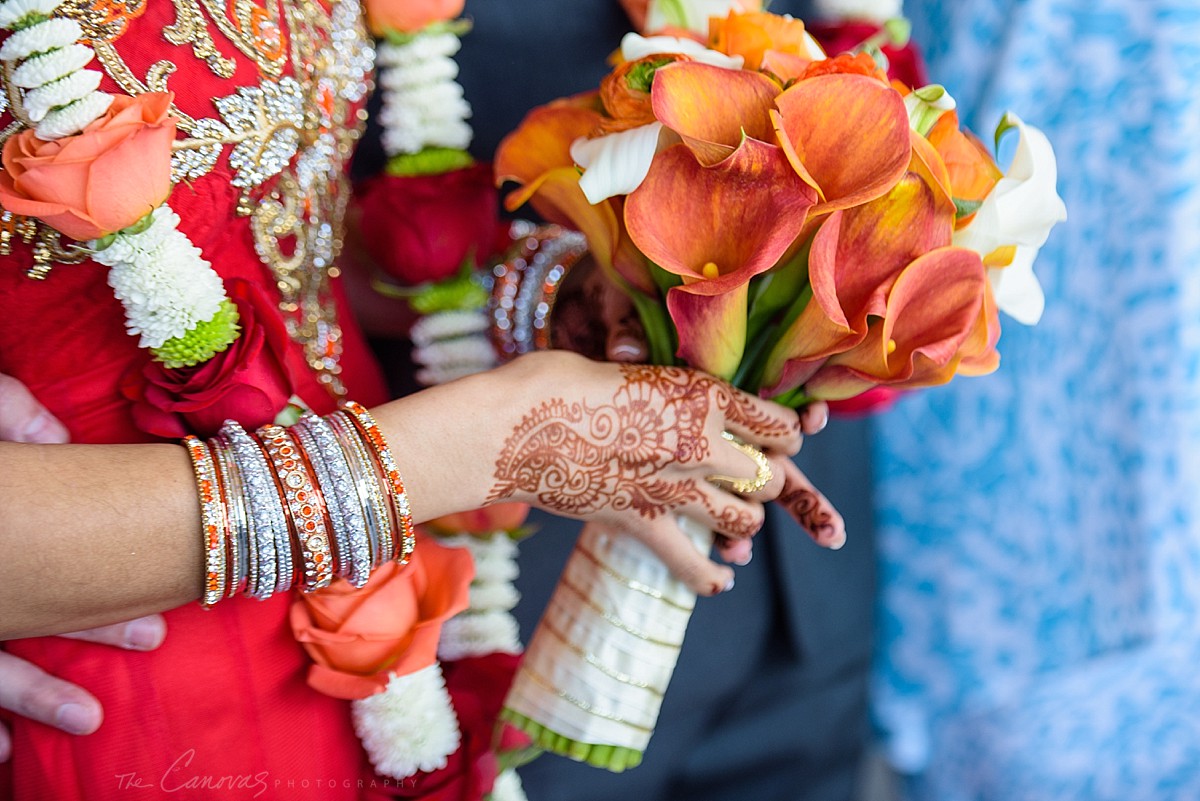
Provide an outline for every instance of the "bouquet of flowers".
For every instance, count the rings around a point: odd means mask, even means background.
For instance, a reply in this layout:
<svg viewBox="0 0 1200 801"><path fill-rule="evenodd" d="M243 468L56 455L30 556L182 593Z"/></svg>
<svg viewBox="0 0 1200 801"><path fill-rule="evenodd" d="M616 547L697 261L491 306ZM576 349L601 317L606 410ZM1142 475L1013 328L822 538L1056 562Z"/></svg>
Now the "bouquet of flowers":
<svg viewBox="0 0 1200 801"><path fill-rule="evenodd" d="M1001 121L995 137L1014 129L1020 134L1010 168L1002 172L984 145L960 126L952 99L940 85L912 87L889 79L879 44L905 28L900 19L862 47L828 57L799 20L743 8L709 19L705 41L683 36L625 36L614 68L595 92L556 101L532 111L496 154L497 179L520 184L506 199L510 210L529 202L542 217L585 233L594 261L634 300L656 364L687 364L795 408L816 399L847 399L875 387L918 388L993 371L998 367L999 309L1025 323L1037 322L1044 302L1031 262L1065 208L1055 192L1056 164L1046 137L1011 114ZM634 540L589 527L582 537L518 673L504 715L544 748L618 771L637 764L655 724L695 597ZM692 530L697 549L708 552L712 534Z"/></svg>

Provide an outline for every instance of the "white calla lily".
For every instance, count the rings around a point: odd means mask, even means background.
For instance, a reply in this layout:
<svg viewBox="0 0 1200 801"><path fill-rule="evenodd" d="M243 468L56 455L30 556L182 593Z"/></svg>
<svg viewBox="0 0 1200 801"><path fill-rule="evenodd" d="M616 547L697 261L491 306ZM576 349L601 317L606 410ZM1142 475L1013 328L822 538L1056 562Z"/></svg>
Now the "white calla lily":
<svg viewBox="0 0 1200 801"><path fill-rule="evenodd" d="M692 39L668 36L655 36L645 37L635 33L627 33L621 40L621 56L626 61L633 61L650 55L669 54L684 54L699 62L727 69L742 69L745 60L740 56L730 56L710 49Z"/></svg>
<svg viewBox="0 0 1200 801"><path fill-rule="evenodd" d="M816 0L815 7L817 15L822 18L834 21L859 20L882 23L888 20L902 15L902 0Z"/></svg>
<svg viewBox="0 0 1200 801"><path fill-rule="evenodd" d="M1009 113L1001 124L1001 130L1016 127L1020 137L1012 163L1008 171L982 203L970 224L955 233L954 244L977 251L986 260L1007 248L1012 248L1012 259L1006 266L989 268L989 277L998 308L1023 324L1032 325L1039 321L1045 305L1044 293L1032 269L1035 258L1055 224L1066 219L1066 207L1056 190L1057 176L1056 158L1049 140L1042 132Z"/></svg>
<svg viewBox="0 0 1200 801"><path fill-rule="evenodd" d="M612 196L629 193L636 189L645 178L657 150L659 135L663 128L662 123L654 122L639 127L590 139L581 137L571 144L570 153L576 164L585 169L580 181L580 187L590 203L596 204Z"/></svg>

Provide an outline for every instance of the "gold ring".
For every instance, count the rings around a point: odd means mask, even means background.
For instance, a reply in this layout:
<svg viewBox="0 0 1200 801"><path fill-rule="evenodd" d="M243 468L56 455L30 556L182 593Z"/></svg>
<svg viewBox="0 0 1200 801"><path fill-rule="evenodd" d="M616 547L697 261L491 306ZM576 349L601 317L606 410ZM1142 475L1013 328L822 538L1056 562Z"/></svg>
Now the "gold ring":
<svg viewBox="0 0 1200 801"><path fill-rule="evenodd" d="M749 479L720 475L708 475L705 480L741 495L749 495L761 490L774 478L768 459L760 449L741 440L729 432L722 432L722 437L737 449L755 462L757 469L754 479Z"/></svg>

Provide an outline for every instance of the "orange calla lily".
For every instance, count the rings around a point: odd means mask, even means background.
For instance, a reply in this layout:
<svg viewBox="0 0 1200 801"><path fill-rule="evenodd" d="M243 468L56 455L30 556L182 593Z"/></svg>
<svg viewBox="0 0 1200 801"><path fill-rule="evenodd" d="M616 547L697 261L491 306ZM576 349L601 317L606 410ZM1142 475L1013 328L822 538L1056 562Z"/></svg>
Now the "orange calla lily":
<svg viewBox="0 0 1200 801"><path fill-rule="evenodd" d="M651 94L654 116L667 127L678 133L702 164L710 166L728 157L739 146L744 136L766 142L774 141L769 109L781 90L779 85L764 75L754 72L725 69L697 62L683 62L664 67L656 72ZM718 103L713 102L714 96L722 100Z"/></svg>
<svg viewBox="0 0 1200 801"><path fill-rule="evenodd" d="M901 95L889 86L869 77L855 74L832 74L799 81L777 97L771 114L782 149L799 176L817 191L821 201L813 213L821 213L857 205L885 194L907 172L911 151L908 116Z"/></svg>
<svg viewBox="0 0 1200 801"><path fill-rule="evenodd" d="M977 376L990 374L999 367L1000 356L996 349L1001 331L997 304L990 282L985 288L983 303L975 326L960 348L959 353L960 359L957 370L958 375Z"/></svg>
<svg viewBox="0 0 1200 801"><path fill-rule="evenodd" d="M529 113L518 128L503 140L497 150L494 165L497 182L514 181L522 185L505 196L505 206L511 212L528 201L544 219L578 230L586 236L592 255L603 269L614 269L621 277L640 290L651 294L657 290L643 260L628 241L621 219L621 205L615 198L595 205L590 204L579 186L580 175L570 154L570 143L594 130L603 117L595 107L597 95L592 93L538 108Z"/></svg>
<svg viewBox="0 0 1200 801"><path fill-rule="evenodd" d="M957 113L949 112L942 116L929 132L928 139L945 165L953 197L965 201L981 202L992 190L1003 175L983 144L973 135L960 129ZM959 227L967 225L974 214L959 219Z"/></svg>
<svg viewBox="0 0 1200 801"><path fill-rule="evenodd" d="M668 311L677 331L679 347L676 355L693 367L726 380L732 380L745 352L747 328L748 282L717 294L700 294L696 291L705 287L703 283L674 287L668 291L666 301Z"/></svg>
<svg viewBox="0 0 1200 801"><path fill-rule="evenodd" d="M632 242L652 261L669 272L682 276L685 284L698 284L690 290L708 295L726 291L771 268L794 241L815 198L813 191L796 177L778 147L748 138L729 157L710 168L702 165L685 145L675 145L657 155L644 182L626 199L625 220Z"/></svg>
<svg viewBox="0 0 1200 801"><path fill-rule="evenodd" d="M763 380L771 395L791 389L803 383L830 355L853 347L867 335L868 317L884 315L888 294L897 276L919 255L950 244L954 210L938 203L938 196L921 176L910 172L883 197L865 204L830 214L814 237L809 256L809 278L814 297L780 339L768 358Z"/></svg>
<svg viewBox="0 0 1200 801"><path fill-rule="evenodd" d="M946 383L953 377L961 359L960 348L977 324L987 283L986 275L978 253L953 246L935 250L913 261L897 278L888 297L887 307L882 320L876 320L861 343L853 348L830 358L805 385L809 397L830 400L852 397L878 384L910 388Z"/></svg>
<svg viewBox="0 0 1200 801"><path fill-rule="evenodd" d="M834 57L809 63L800 78L805 79L834 74L856 74L874 78L885 84L889 83L886 72L880 69L878 65L872 57L866 53L842 53Z"/></svg>
<svg viewBox="0 0 1200 801"><path fill-rule="evenodd" d="M804 24L802 20L765 12L743 13L730 12L726 18L711 18L709 25L709 48L733 56L741 55L745 60L744 69L754 71L760 69L765 54L769 51L810 58L810 46Z"/></svg>

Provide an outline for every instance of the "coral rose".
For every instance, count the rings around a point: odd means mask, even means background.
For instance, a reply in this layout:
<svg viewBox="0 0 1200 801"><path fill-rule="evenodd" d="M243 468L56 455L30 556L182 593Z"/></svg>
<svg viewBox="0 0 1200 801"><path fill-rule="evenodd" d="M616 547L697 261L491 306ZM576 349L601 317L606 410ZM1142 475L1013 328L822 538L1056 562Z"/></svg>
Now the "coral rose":
<svg viewBox="0 0 1200 801"><path fill-rule="evenodd" d="M234 419L250 429L271 422L297 392L298 378L311 380L302 359L291 346L290 338L275 303L260 289L242 279L227 281L227 293L237 307L241 335L224 351L195 367L171 369L156 361L150 361L126 375L121 384L122 394L133 403L132 416L140 429L159 436L177 438L190 433L205 437L215 435L225 419Z"/></svg>
<svg viewBox="0 0 1200 801"><path fill-rule="evenodd" d="M74 240L84 241L99 238L132 225L167 200L171 190L171 147L176 131L176 122L169 114L173 93L145 93L134 97L116 96L108 111L78 134L53 141L41 140L31 128L8 139L3 149L0 177L0 205L15 214L37 218Z"/></svg>
<svg viewBox="0 0 1200 801"><path fill-rule="evenodd" d="M369 26L375 36L383 36L388 30L405 33L415 32L433 23L448 21L461 15L465 5L465 0L366 0L366 10Z"/></svg>
<svg viewBox="0 0 1200 801"><path fill-rule="evenodd" d="M390 561L375 570L367 586L358 590L342 579L325 589L298 597L291 607L291 623L294 635L315 663L309 669L308 685L327 695L350 700L368 697L384 689L392 674L406 675L434 664L442 623L468 606L468 588L473 574L472 559L466 549L441 547L427 537L420 537L412 558L406 567Z"/></svg>

